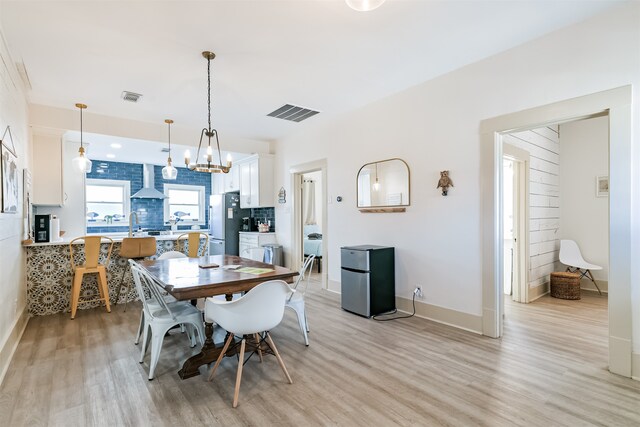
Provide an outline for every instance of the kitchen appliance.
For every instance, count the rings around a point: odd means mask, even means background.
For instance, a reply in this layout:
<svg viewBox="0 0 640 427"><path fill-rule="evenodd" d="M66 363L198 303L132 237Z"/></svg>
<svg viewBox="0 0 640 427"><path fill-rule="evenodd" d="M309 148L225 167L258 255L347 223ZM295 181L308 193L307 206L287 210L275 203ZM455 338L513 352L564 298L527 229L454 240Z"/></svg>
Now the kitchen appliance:
<svg viewBox="0 0 640 427"><path fill-rule="evenodd" d="M368 317L394 310L395 306L395 271L394 248L371 245L341 247L341 301L343 309L362 316Z"/></svg>
<svg viewBox="0 0 640 427"><path fill-rule="evenodd" d="M209 251L209 255L220 255L224 254L233 255L239 255L239 233L243 228L243 218L250 218L250 209L241 209L239 202L239 193L234 192L220 195L210 195L210 228L209 232L210 236Z"/></svg>
<svg viewBox="0 0 640 427"><path fill-rule="evenodd" d="M154 165L150 164L143 164L143 187L137 192L130 197L133 199L165 199L166 197L163 193L155 189L154 170Z"/></svg>
<svg viewBox="0 0 640 427"><path fill-rule="evenodd" d="M46 242L50 242L51 234L51 229L50 231L51 223L51 214L46 214L42 215L35 215L35 243Z"/></svg>
<svg viewBox="0 0 640 427"><path fill-rule="evenodd" d="M251 231L251 218L249 217L243 217L242 220L242 231Z"/></svg>

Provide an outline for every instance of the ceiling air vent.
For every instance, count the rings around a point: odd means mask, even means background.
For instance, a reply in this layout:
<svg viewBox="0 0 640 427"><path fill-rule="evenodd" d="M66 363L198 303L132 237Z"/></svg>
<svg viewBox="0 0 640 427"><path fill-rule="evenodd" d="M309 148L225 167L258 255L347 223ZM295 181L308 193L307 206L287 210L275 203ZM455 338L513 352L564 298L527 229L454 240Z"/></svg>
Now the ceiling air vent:
<svg viewBox="0 0 640 427"><path fill-rule="evenodd" d="M320 112L309 109L289 104L283 106L268 114L268 116L296 122L300 122L313 116Z"/></svg>
<svg viewBox="0 0 640 427"><path fill-rule="evenodd" d="M140 100L139 99L144 95L136 93L127 91L123 91L121 96L123 100L135 103L136 103Z"/></svg>

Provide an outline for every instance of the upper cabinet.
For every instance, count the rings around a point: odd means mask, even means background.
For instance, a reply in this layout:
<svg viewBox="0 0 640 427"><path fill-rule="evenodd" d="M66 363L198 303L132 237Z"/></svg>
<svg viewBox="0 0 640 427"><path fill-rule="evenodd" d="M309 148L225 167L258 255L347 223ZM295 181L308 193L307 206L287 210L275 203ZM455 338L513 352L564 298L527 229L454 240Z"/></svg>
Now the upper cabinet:
<svg viewBox="0 0 640 427"><path fill-rule="evenodd" d="M212 174L212 194L221 194L229 192L239 191L240 187L239 180L239 168L236 163L227 174L222 173L218 173Z"/></svg>
<svg viewBox="0 0 640 427"><path fill-rule="evenodd" d="M32 202L34 205L47 206L63 206L65 201L65 197L63 185L63 140L62 135L57 134L37 133L33 133L33 154L32 185L33 191Z"/></svg>
<svg viewBox="0 0 640 427"><path fill-rule="evenodd" d="M256 154L249 157L237 161L233 168L238 167L239 176L240 208L274 207L274 190L273 183L274 161L274 156L269 154Z"/></svg>

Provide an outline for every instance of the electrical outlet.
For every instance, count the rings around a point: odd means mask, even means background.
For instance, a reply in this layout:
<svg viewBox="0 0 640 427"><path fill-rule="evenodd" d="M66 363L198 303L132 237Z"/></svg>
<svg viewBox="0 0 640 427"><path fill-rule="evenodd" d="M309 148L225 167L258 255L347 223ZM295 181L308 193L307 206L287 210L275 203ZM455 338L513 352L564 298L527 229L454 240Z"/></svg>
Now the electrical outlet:
<svg viewBox="0 0 640 427"><path fill-rule="evenodd" d="M419 298L422 298L423 296L422 289L420 285L417 285L414 290L414 295Z"/></svg>

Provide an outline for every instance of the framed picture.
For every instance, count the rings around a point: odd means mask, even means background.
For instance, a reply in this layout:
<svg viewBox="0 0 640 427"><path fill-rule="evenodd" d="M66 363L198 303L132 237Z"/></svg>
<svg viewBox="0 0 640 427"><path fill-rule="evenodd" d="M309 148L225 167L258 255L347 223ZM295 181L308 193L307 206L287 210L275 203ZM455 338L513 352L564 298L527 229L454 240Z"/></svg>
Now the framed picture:
<svg viewBox="0 0 640 427"><path fill-rule="evenodd" d="M608 197L609 193L609 177L607 176L597 176L596 179L596 196L599 197Z"/></svg>
<svg viewBox="0 0 640 427"><path fill-rule="evenodd" d="M2 213L18 213L18 192L19 174L16 156L4 145L1 146L1 164L2 198Z"/></svg>

